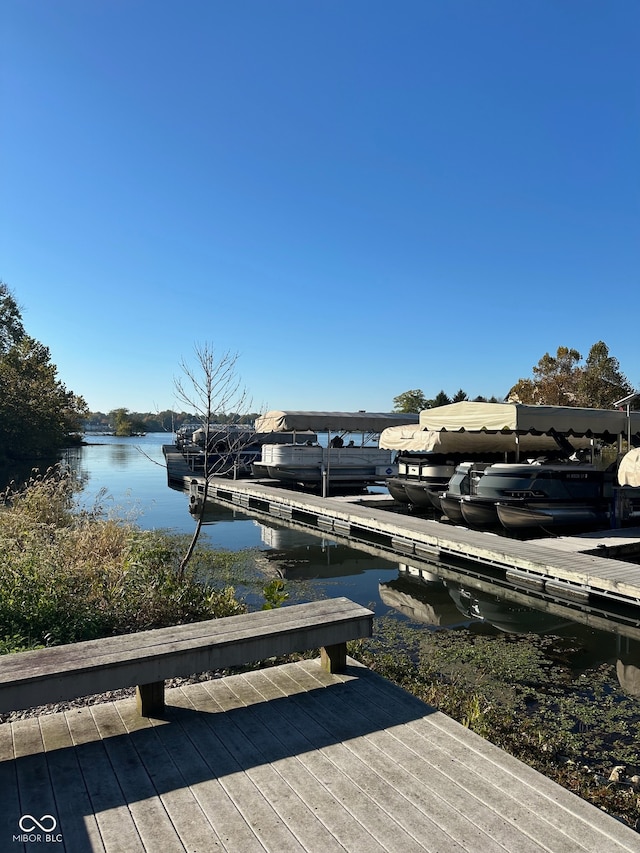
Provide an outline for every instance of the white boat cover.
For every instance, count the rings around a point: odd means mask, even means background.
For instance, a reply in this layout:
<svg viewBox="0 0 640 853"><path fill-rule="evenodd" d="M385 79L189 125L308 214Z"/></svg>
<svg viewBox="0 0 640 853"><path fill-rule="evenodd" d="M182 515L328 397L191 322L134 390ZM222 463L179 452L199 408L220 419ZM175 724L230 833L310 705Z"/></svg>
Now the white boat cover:
<svg viewBox="0 0 640 853"><path fill-rule="evenodd" d="M514 451L519 446L519 453L545 452L559 449L552 436L544 435L518 434L514 432L472 432L468 431L454 432L426 430L420 426L408 425L391 427L383 431L379 440L379 448L410 452L459 453L490 453ZM591 447L591 438L571 438L571 444L576 450Z"/></svg>
<svg viewBox="0 0 640 853"><path fill-rule="evenodd" d="M548 433L553 430L564 435L602 437L628 434L627 411L615 409L610 410L587 408L551 406L539 406L510 403L485 403L465 401L421 411L419 418L420 427L433 431L508 432L527 433L531 432ZM631 412L632 434L640 433L640 412Z"/></svg>
<svg viewBox="0 0 640 853"><path fill-rule="evenodd" d="M636 487L640 487L640 448L636 448L627 452L623 457L620 463L617 476L619 485Z"/></svg>
<svg viewBox="0 0 640 853"><path fill-rule="evenodd" d="M418 415L409 413L334 412L314 411L275 411L270 411L256 419L255 428L257 432L290 432L304 430L308 430L316 432L327 431L338 431L378 433L390 426L409 423L418 424Z"/></svg>

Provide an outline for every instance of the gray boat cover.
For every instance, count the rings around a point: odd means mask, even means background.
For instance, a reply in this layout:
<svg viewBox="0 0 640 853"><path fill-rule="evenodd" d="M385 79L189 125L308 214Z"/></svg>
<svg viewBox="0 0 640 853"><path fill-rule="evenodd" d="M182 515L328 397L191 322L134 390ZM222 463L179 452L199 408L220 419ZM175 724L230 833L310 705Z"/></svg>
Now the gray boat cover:
<svg viewBox="0 0 640 853"><path fill-rule="evenodd" d="M617 476L619 485L636 487L640 487L640 448L636 448L627 452L623 457L620 463Z"/></svg>
<svg viewBox="0 0 640 853"><path fill-rule="evenodd" d="M255 428L257 432L290 432L304 430L308 430L316 432L327 431L338 431L379 433L386 428L394 425L418 423L418 415L409 413L334 412L314 411L275 411L270 411L256 419Z"/></svg>
<svg viewBox="0 0 640 853"><path fill-rule="evenodd" d="M391 427L384 430L379 439L380 448L407 452L462 453L490 453L514 451L518 447L520 453L539 453L556 450L558 446L552 436L544 435L518 434L514 432L457 431L453 432L427 430L419 426L408 425ZM585 437L571 438L571 444L576 450L590 447L591 439Z"/></svg>
<svg viewBox="0 0 640 853"><path fill-rule="evenodd" d="M628 424L626 411L615 409L611 410L560 406L538 406L513 403L485 403L465 401L430 409L422 410L418 421L423 429L432 431L509 432L527 433L531 432L548 433L553 430L564 435L601 437L627 434ZM631 412L632 434L640 433L640 412Z"/></svg>

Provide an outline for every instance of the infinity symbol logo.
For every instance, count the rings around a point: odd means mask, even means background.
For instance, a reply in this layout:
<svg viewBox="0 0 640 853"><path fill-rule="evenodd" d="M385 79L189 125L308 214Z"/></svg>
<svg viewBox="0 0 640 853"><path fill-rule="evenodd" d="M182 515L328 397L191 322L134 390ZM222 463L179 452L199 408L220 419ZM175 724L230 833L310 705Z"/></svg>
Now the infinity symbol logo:
<svg viewBox="0 0 640 853"><path fill-rule="evenodd" d="M19 821L19 827L24 831L22 832L31 833L37 826L42 832L51 833L57 827L57 820L51 815L44 815L38 820L31 815L27 814L21 817Z"/></svg>

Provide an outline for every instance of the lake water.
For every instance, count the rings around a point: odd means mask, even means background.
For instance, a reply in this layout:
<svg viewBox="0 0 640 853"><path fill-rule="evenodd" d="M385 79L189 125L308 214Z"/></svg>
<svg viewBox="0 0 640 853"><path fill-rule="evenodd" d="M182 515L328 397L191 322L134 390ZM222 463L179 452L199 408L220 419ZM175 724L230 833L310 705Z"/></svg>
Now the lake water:
<svg viewBox="0 0 640 853"><path fill-rule="evenodd" d="M374 605L377 613L385 613L393 609L381 603L378 590L380 582L390 581L398 576L398 564L340 545L332 539L290 529L269 520L259 520L227 506L210 504L202 538L214 547L234 551L253 549L268 575L284 574L290 583L302 583L320 588L331 596L344 595L366 606ZM105 512L131 519L144 529L166 529L183 533L192 533L196 523L189 511L188 494L168 488L162 445L172 442L172 436L165 434L148 434L144 437L88 436L86 445L66 451L66 461L81 477L84 487L80 500L82 507L91 508L98 499Z"/></svg>
<svg viewBox="0 0 640 853"><path fill-rule="evenodd" d="M285 576L294 601L305 596L312 587L314 597L344 595L374 610L377 615L394 615L425 630L465 627L487 633L556 633L577 639L591 663L623 661L628 678L638 678L639 697L640 693L640 630L626 625L624 632L597 630L562 613L544 612L504 598L504 591L491 586L491 578L466 582L453 571L434 567L434 574L367 551L353 548L331 538L268 519L249 515L227 506L211 503L202 539L214 547L232 551L253 549L257 565L263 569L266 577ZM190 513L188 495L168 487L161 445L173 442L170 434L149 434L143 437L88 436L86 446L66 451L66 460L84 480L81 504L90 508L97 500L105 512L129 518L145 529L164 529L191 534L196 523Z"/></svg>

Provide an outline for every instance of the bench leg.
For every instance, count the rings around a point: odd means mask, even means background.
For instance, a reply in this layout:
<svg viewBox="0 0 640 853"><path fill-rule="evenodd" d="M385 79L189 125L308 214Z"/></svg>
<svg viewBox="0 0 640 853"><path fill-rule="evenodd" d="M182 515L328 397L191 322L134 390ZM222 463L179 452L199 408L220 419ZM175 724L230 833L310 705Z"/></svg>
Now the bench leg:
<svg viewBox="0 0 640 853"><path fill-rule="evenodd" d="M159 717L163 716L165 706L164 701L164 681L150 683L136 686L136 699L137 709L140 715L144 717Z"/></svg>
<svg viewBox="0 0 640 853"><path fill-rule="evenodd" d="M321 667L328 672L333 673L343 671L346 667L347 647L345 642L321 648Z"/></svg>

